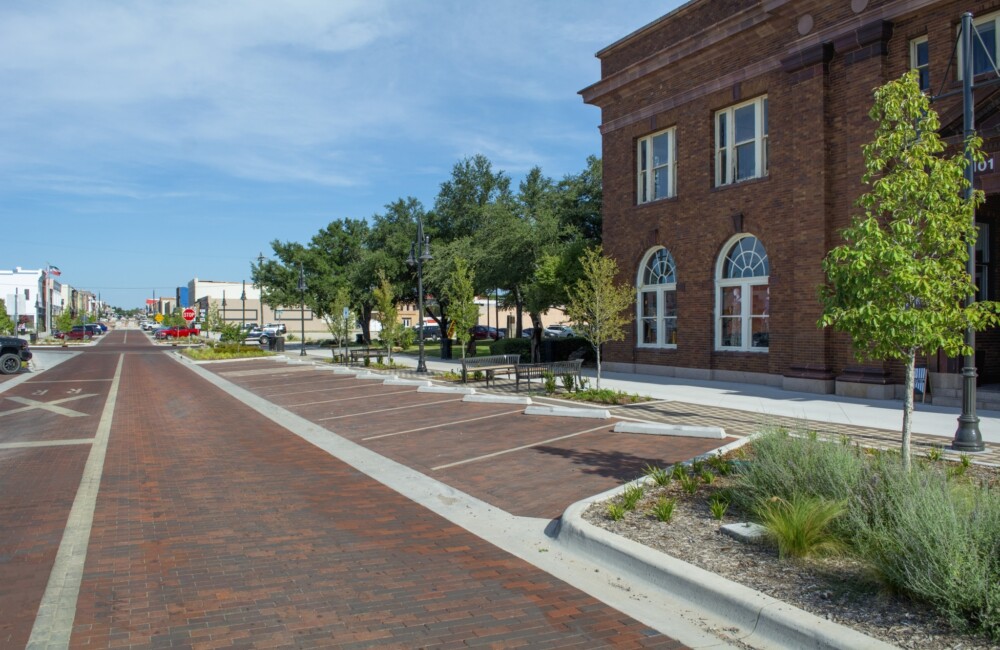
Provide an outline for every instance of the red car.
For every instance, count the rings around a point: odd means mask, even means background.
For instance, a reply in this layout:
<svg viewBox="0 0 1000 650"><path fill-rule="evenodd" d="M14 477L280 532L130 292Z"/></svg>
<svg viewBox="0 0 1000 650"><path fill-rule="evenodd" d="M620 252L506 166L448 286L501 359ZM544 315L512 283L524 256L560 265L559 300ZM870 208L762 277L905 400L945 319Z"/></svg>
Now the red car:
<svg viewBox="0 0 1000 650"><path fill-rule="evenodd" d="M181 338L199 335L200 331L199 328L175 327L174 327L157 330L154 335L156 339Z"/></svg>

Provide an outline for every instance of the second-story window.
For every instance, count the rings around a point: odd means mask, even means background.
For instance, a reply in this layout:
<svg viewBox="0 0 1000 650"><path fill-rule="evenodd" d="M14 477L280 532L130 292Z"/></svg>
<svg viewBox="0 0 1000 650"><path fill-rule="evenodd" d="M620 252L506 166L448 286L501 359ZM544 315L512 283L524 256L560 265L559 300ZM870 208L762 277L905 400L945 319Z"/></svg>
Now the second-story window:
<svg viewBox="0 0 1000 650"><path fill-rule="evenodd" d="M717 112L715 122L716 172L716 185L720 186L760 177L766 176L768 172L768 96L762 96Z"/></svg>
<svg viewBox="0 0 1000 650"><path fill-rule="evenodd" d="M921 37L910 41L910 67L918 72L918 77L920 89L925 92L930 90L929 69L929 58L928 41L927 37Z"/></svg>
<svg viewBox="0 0 1000 650"><path fill-rule="evenodd" d="M671 128L639 139L637 145L637 203L644 203L674 196L676 192L676 170L674 137L675 129Z"/></svg>

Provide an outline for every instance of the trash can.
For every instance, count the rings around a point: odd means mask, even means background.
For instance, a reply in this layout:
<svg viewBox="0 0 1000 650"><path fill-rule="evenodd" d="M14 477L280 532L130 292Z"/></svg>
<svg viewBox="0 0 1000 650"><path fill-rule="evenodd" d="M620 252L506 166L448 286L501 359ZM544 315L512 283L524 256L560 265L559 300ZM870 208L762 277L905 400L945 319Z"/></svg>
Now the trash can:
<svg viewBox="0 0 1000 650"><path fill-rule="evenodd" d="M269 340L274 346L274 350L278 352L285 352L285 337L280 335Z"/></svg>
<svg viewBox="0 0 1000 650"><path fill-rule="evenodd" d="M30 344L36 344L37 342L37 333L33 332L29 334L29 340Z"/></svg>

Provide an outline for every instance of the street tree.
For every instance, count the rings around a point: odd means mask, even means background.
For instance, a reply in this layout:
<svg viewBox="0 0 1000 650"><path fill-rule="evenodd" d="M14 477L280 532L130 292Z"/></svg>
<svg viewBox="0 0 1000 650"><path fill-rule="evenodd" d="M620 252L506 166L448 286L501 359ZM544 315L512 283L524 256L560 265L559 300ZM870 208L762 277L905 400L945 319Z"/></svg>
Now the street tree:
<svg viewBox="0 0 1000 650"><path fill-rule="evenodd" d="M329 331L336 341L342 355L347 356L346 348L355 319L355 315L351 308L351 298L349 289L345 286L341 286L334 295L333 299L327 311L328 313L323 317Z"/></svg>
<svg viewBox="0 0 1000 650"><path fill-rule="evenodd" d="M4 301L0 300L0 334L5 334L16 333L15 330L16 326L13 320L9 315L7 311L6 304Z"/></svg>
<svg viewBox="0 0 1000 650"><path fill-rule="evenodd" d="M473 336L471 329L477 324L479 313L479 308L475 301L474 277L473 272L466 259L456 256L449 280L443 292L447 299L450 306L450 315L455 328L455 337L462 346L462 359L466 357L466 349Z"/></svg>
<svg viewBox="0 0 1000 650"><path fill-rule="evenodd" d="M938 134L939 120L926 95L920 91L916 73L912 72L877 89L869 115L875 123L874 140L864 147L865 171L862 180L869 188L857 201L864 214L854 217L850 226L841 232L845 243L831 250L822 264L828 281L820 290L824 310L819 325L831 327L850 334L857 359L891 359L901 361L906 369L902 433L902 459L907 470L911 462L910 446L915 360L918 353L941 350L952 356L972 353L963 339L967 327L979 330L999 322L996 302L964 302L976 289L967 269L968 244L975 239L974 210L984 199L981 191L972 192L971 201L963 197L969 183L964 175L967 162L961 151L950 155ZM974 160L983 160L978 136L964 143Z"/></svg>
<svg viewBox="0 0 1000 650"><path fill-rule="evenodd" d="M615 284L619 269L612 258L603 256L601 248L595 247L585 251L581 260L582 275L568 291L567 315L574 324L574 331L588 341L595 350L597 369L596 387L600 390L601 374L601 346L607 342L624 340L625 328L630 323L635 296L634 288L629 283Z"/></svg>
<svg viewBox="0 0 1000 650"><path fill-rule="evenodd" d="M377 275L378 281L373 291L375 304L377 311L377 319L381 326L380 338L382 342L388 348L388 365L392 366L392 351L394 346L398 344L402 336L403 325L398 321L397 299L392 285L384 271L378 270Z"/></svg>

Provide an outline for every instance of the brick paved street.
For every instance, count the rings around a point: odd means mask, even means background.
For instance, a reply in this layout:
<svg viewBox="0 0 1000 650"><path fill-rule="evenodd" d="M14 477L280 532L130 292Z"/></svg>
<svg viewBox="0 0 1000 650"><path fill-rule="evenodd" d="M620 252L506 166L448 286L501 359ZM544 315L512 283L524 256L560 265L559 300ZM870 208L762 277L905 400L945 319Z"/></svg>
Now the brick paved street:
<svg viewBox="0 0 1000 650"><path fill-rule="evenodd" d="M150 354L150 344L135 333L116 332L96 347L0 395L0 417L24 405L14 399L55 384L74 391L82 380L99 385L103 393L79 401L79 417L51 411L13 413L4 420L3 441L65 441L59 447L0 448L0 526L5 531L0 556L0 646L21 648L27 641L89 447L77 439L95 437L96 421L121 354L120 382L75 610L69 647L467 647L682 647L679 643L622 614L430 512L282 429L162 354ZM392 395L391 404L403 404L400 395Z"/></svg>

